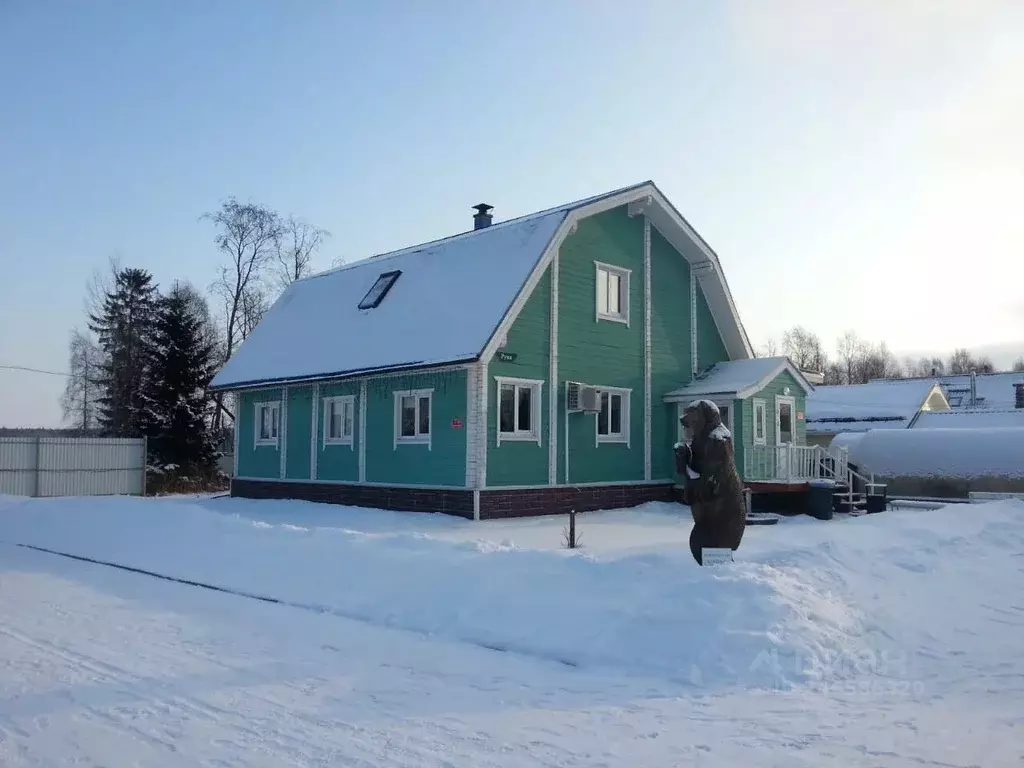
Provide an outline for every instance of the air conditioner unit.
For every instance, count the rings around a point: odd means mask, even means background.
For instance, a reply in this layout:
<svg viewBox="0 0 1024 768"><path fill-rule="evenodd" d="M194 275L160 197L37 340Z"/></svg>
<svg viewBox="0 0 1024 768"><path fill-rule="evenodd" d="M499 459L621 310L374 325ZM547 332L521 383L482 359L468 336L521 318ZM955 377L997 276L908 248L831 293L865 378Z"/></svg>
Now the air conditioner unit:
<svg viewBox="0 0 1024 768"><path fill-rule="evenodd" d="M578 382L566 381L566 407L569 412L575 412L580 410L579 399L580 391L583 385Z"/></svg>
<svg viewBox="0 0 1024 768"><path fill-rule="evenodd" d="M597 388L588 386L579 382L566 381L566 404L568 412L600 412L600 393Z"/></svg>
<svg viewBox="0 0 1024 768"><path fill-rule="evenodd" d="M579 410L585 412L599 412L601 409L601 402L599 390L593 387L584 386L580 388L579 397Z"/></svg>

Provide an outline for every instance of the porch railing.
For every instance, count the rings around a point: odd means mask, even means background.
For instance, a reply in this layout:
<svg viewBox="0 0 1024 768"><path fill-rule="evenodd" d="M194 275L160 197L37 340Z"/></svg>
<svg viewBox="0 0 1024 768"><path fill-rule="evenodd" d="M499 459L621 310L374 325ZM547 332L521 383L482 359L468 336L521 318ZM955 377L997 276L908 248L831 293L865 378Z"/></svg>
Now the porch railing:
<svg viewBox="0 0 1024 768"><path fill-rule="evenodd" d="M744 479L748 481L775 482L802 482L827 479L845 482L849 477L848 453L845 448L830 450L820 446L797 445L789 444L780 446L758 445L744 445Z"/></svg>

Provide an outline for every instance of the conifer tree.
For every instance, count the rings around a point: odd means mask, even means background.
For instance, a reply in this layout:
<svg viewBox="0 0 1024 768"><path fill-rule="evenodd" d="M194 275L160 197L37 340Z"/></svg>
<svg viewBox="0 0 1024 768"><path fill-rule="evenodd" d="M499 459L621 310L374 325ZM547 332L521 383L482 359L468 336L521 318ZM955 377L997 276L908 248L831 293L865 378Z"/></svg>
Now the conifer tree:
<svg viewBox="0 0 1024 768"><path fill-rule="evenodd" d="M208 313L194 289L185 284L175 283L168 295L160 299L150 358L150 379L144 398L149 422L150 452L155 462L162 466L174 466L181 475L208 473L215 465L216 455L209 427L211 404L206 389L214 373L214 350L206 324Z"/></svg>
<svg viewBox="0 0 1024 768"><path fill-rule="evenodd" d="M142 269L125 268L117 271L112 286L105 296L98 312L89 315L89 328L95 334L102 356L97 376L101 392L98 398L98 425L102 434L113 437L138 437L148 432L148 421L142 398L149 371L150 347L155 319L158 295L150 273Z"/></svg>

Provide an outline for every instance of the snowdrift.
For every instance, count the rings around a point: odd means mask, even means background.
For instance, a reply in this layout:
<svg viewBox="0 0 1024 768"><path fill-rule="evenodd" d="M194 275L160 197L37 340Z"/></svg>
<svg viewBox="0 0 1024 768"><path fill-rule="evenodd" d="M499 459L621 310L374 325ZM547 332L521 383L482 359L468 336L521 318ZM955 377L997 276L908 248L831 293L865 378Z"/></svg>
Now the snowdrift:
<svg viewBox="0 0 1024 768"><path fill-rule="evenodd" d="M944 532L937 535L923 518L892 513L823 525L786 525L741 550L740 563L720 568L697 568L685 546L602 561L577 553L520 549L509 543L445 541L414 533L370 533L259 522L230 513L242 505L262 505L275 520L308 507L300 502L193 501L119 498L19 500L0 498L0 539L72 553L278 599L382 626L440 636L560 663L681 681L704 687L783 687L826 677L833 681L863 671L861 661L920 647L933 654L946 654L950 643L936 629L953 609L967 617L979 610L975 592L959 606L953 588L964 579L955 557L973 544L1003 557L989 557L969 577L973 588L998 592L1019 578L1019 566L1010 554L1024 552L1024 502L1005 502L934 513ZM1008 654L1022 637L1002 632ZM344 508L332 520L345 521Z"/></svg>

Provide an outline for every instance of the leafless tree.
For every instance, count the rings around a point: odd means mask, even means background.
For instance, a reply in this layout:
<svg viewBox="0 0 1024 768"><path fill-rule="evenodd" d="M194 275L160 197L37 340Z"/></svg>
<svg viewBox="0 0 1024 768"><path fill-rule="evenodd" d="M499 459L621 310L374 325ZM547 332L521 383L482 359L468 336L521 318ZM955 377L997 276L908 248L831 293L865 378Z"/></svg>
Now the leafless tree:
<svg viewBox="0 0 1024 768"><path fill-rule="evenodd" d="M100 379L100 369L102 361L102 351L92 338L76 328L72 333L69 342L69 375L61 399L62 410L65 420L86 432L96 428L98 424L99 399L103 391Z"/></svg>
<svg viewBox="0 0 1024 768"><path fill-rule="evenodd" d="M854 372L856 360L860 354L863 347L863 343L854 331L849 330L839 337L837 341L837 352L839 360L844 369L845 377L844 383L854 383Z"/></svg>
<svg viewBox="0 0 1024 768"><path fill-rule="evenodd" d="M252 329L252 309L255 305L254 292L261 289L260 284L265 269L276 253L283 230L279 215L267 207L251 203L240 203L233 196L215 212L206 214L202 217L211 221L216 229L215 243L228 262L222 265L217 278L211 286L211 292L222 301L224 329L222 358L225 362L234 352L237 345ZM220 429L223 407L222 398L217 395L213 428ZM251 309L247 315L245 307Z"/></svg>
<svg viewBox="0 0 1024 768"><path fill-rule="evenodd" d="M969 373L974 364L971 354L966 348L957 348L952 354L949 361L949 370L951 374L964 374Z"/></svg>
<svg viewBox="0 0 1024 768"><path fill-rule="evenodd" d="M239 342L252 327L247 327L242 306L247 302L251 305L253 292L258 285L268 264L275 256L283 231L283 227L279 215L267 207L251 203L241 203L232 197L221 205L218 211L202 216L213 222L216 230L215 243L227 260L227 264L222 265L218 277L211 287L212 292L222 301L224 314L224 359L230 358Z"/></svg>
<svg viewBox="0 0 1024 768"><path fill-rule="evenodd" d="M243 341L248 337L265 315L269 308L269 301L263 288L260 284L256 283L246 288L242 293L239 312L239 328L240 340Z"/></svg>
<svg viewBox="0 0 1024 768"><path fill-rule="evenodd" d="M862 344L858 353L853 362L853 378L849 383L866 383L874 379L889 378L899 378L903 376L903 372L896 358L888 349L887 345L883 342L877 345Z"/></svg>
<svg viewBox="0 0 1024 768"><path fill-rule="evenodd" d="M769 337L761 348L754 351L755 357L767 358L778 356L778 342L773 338Z"/></svg>
<svg viewBox="0 0 1024 768"><path fill-rule="evenodd" d="M1024 355L1015 360L1012 366L1012 371L1017 372L1024 372Z"/></svg>
<svg viewBox="0 0 1024 768"><path fill-rule="evenodd" d="M834 362L829 362L825 367L823 374L825 385L837 385L846 383L845 376L845 369L840 363Z"/></svg>
<svg viewBox="0 0 1024 768"><path fill-rule="evenodd" d="M291 215L287 220L282 222L282 234L278 243L276 256L277 266L275 273L276 281L282 291L292 283L310 275L312 271L312 259L330 233L326 230L315 226Z"/></svg>
<svg viewBox="0 0 1024 768"><path fill-rule="evenodd" d="M817 335L799 326L797 326L786 331L783 336L782 345L785 353L800 370L822 372L827 364L826 355L820 340Z"/></svg>

